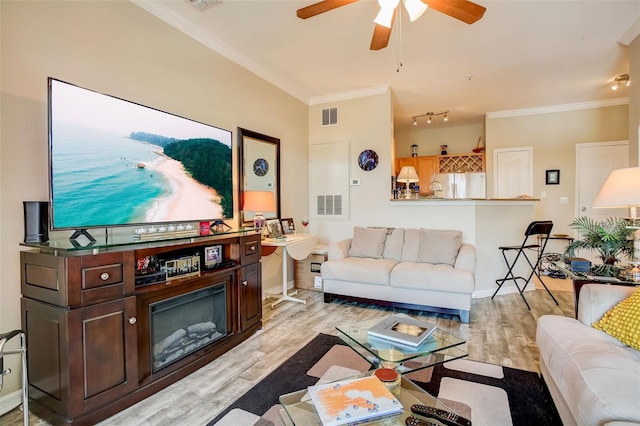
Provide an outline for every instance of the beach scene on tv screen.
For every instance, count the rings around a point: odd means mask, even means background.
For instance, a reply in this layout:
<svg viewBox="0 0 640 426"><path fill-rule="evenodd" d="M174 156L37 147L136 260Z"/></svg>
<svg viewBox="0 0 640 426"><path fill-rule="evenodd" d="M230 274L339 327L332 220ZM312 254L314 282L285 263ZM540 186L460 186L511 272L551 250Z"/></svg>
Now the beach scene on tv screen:
<svg viewBox="0 0 640 426"><path fill-rule="evenodd" d="M233 216L232 159L232 132L58 81L52 79L50 104L51 112L51 193L54 228L77 228L148 223L160 223L216 219Z"/></svg>

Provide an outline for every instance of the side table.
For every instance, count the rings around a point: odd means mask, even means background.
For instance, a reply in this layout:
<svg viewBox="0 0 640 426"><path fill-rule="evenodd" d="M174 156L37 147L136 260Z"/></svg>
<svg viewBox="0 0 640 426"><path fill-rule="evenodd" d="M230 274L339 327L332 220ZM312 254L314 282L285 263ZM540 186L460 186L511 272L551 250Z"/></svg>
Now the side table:
<svg viewBox="0 0 640 426"><path fill-rule="evenodd" d="M559 261L554 263L558 269L564 273L570 278L572 279L574 292L574 304L575 316L577 319L579 294L582 287L586 284L620 285L627 286L640 286L640 283L636 282L628 281L610 277L605 277L590 275L584 273L571 271L571 270L563 261Z"/></svg>
<svg viewBox="0 0 640 426"><path fill-rule="evenodd" d="M297 294L297 290L288 295L288 258L289 256L296 260L304 259L310 254L317 242L317 236L309 234L295 234L289 235L285 238L268 239L262 240L262 247L270 247L275 249L282 246L282 296L270 305L272 308L284 301L290 301L302 303L306 303L306 301L292 296Z"/></svg>

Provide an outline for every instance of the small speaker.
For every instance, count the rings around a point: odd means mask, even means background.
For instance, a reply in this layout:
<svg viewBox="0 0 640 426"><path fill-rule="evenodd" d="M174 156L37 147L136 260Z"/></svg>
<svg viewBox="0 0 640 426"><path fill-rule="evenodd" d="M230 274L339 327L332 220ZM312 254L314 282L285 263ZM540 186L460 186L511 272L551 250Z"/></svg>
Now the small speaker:
<svg viewBox="0 0 640 426"><path fill-rule="evenodd" d="M24 201L24 223L25 233L24 242L29 243L40 242L44 242L48 241L48 202L34 201Z"/></svg>

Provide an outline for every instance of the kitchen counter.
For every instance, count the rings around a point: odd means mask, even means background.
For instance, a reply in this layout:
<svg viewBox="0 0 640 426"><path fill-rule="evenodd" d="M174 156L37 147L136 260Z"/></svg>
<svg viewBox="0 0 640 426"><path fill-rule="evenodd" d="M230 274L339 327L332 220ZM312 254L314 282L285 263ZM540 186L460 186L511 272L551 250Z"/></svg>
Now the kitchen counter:
<svg viewBox="0 0 640 426"><path fill-rule="evenodd" d="M421 198L414 198L406 199L402 198L398 199L390 199L391 204L414 203L447 203L462 204L477 205L486 203L489 204L512 203L517 202L526 203L540 201L540 198L481 198L458 198L454 199L419 197Z"/></svg>

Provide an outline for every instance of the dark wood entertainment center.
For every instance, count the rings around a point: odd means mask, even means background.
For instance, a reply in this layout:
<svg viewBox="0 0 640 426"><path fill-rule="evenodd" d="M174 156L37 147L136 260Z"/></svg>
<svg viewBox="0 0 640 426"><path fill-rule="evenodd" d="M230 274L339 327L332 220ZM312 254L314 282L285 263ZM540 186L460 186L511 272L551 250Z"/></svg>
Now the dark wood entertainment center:
<svg viewBox="0 0 640 426"><path fill-rule="evenodd" d="M55 243L26 244L30 249L21 252L22 324L27 336L30 397L37 402L30 407L39 415L54 424L94 424L140 401L200 368L244 341L262 326L261 256L260 235L252 231L237 231L213 236L106 244L85 248L71 246L57 247ZM175 322L163 305L172 304L182 313L174 316L178 322L192 313L191 305L184 311L187 302L199 307L203 314L220 316L221 305L226 321L194 320L185 330L202 328L203 324L215 329L208 335L189 334L181 328L165 339L153 337L162 322ZM145 275L140 265L151 260L163 259L167 267L186 254L193 260L192 268L199 271L172 278L167 274ZM225 261L208 270L198 258L209 246L219 246ZM173 358L160 358L170 351ZM181 348L165 349L171 343Z"/></svg>

